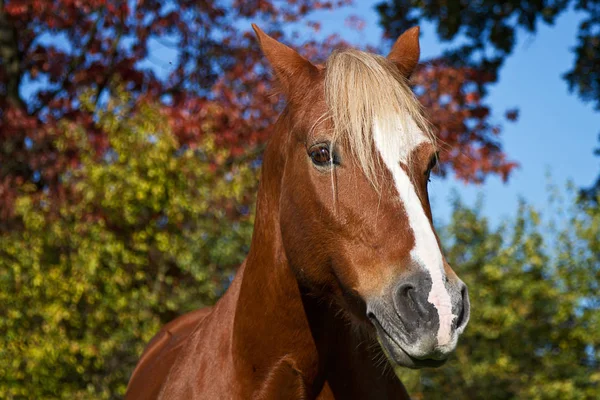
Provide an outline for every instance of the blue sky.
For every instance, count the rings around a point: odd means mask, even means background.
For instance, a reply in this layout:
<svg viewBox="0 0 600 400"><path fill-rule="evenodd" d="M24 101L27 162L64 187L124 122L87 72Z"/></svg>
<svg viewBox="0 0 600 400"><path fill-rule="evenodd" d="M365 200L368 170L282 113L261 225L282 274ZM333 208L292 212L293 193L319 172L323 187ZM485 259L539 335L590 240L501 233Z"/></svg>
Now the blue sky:
<svg viewBox="0 0 600 400"><path fill-rule="evenodd" d="M482 185L466 185L453 179L433 178L430 188L433 211L437 220L447 221L451 211L449 199L454 190L469 204L473 204L480 193L484 195L483 213L494 223L502 222L507 216L514 215L520 197L544 211L547 204L547 173L551 174L553 183L563 187L569 179L578 187L591 185L600 171L600 157L593 156L593 150L599 146L598 135L600 131L600 113L594 111L591 104L585 104L575 95L568 92L566 82L560 78L572 65L574 57L570 49L575 46L577 27L581 17L577 13L570 11L560 17L554 26L539 25L536 35L519 31L516 49L501 70L499 83L491 88L487 101L494 113L495 121L503 124L502 141L508 157L520 163L521 167L515 171L508 183L504 184L499 178L491 177ZM321 22L325 33L337 33L353 43L379 45L382 32L374 6L378 1L357 1L355 6L339 11L318 13L313 17ZM447 44L439 43L433 25L422 25L421 44L422 60L439 55ZM352 13L367 21L364 32L354 32L344 25L345 18ZM514 107L520 108L520 117L516 123L503 122L504 111Z"/></svg>

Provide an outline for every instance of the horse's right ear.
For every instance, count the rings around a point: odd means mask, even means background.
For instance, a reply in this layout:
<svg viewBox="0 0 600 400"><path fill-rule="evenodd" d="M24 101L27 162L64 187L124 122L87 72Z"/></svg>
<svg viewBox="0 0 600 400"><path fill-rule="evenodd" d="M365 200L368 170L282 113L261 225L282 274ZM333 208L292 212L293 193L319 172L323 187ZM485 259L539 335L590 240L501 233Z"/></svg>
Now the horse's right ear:
<svg viewBox="0 0 600 400"><path fill-rule="evenodd" d="M256 24L251 24L254 30L258 39L260 47L273 69L281 88L288 99L294 88L302 87L306 87L318 72L317 68L294 50L279 42L262 31Z"/></svg>

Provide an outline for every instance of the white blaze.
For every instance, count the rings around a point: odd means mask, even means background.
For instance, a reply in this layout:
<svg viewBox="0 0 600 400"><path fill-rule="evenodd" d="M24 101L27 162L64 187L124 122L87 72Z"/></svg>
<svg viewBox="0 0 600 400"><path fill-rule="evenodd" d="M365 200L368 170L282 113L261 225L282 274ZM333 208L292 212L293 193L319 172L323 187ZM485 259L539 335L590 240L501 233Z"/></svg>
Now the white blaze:
<svg viewBox="0 0 600 400"><path fill-rule="evenodd" d="M433 284L427 300L437 309L439 320L439 327L437 335L438 346L444 346L451 342L451 330L452 322L457 316L452 313L451 298L444 284L444 267L442 254L430 223L426 215L421 202L413 185L407 174L400 164L402 162L406 163L409 155L420 144L428 140L411 118L403 124L397 116L386 121L377 121L374 125L374 140L383 160L393 177L397 191L406 211L410 226L414 234L415 244L410 254L413 260L429 273Z"/></svg>

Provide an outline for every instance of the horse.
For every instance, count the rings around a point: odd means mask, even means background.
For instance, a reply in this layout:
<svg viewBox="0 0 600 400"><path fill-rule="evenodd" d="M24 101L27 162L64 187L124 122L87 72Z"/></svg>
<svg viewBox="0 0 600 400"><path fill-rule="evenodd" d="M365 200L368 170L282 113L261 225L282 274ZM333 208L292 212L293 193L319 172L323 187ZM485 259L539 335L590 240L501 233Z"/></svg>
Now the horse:
<svg viewBox="0 0 600 400"><path fill-rule="evenodd" d="M250 250L227 291L214 306L189 313L167 324L148 344L130 378L125 398L129 399L409 399L409 395L395 372L400 368L439 367L449 358L468 322L470 309L467 288L444 258L439 240L434 230L427 186L430 174L437 161L435 135L409 85L409 78L419 61L419 27L411 28L399 37L386 57L351 49L335 50L323 64L316 65L252 25L263 53L270 64L286 102L265 148L257 199L256 216Z"/></svg>

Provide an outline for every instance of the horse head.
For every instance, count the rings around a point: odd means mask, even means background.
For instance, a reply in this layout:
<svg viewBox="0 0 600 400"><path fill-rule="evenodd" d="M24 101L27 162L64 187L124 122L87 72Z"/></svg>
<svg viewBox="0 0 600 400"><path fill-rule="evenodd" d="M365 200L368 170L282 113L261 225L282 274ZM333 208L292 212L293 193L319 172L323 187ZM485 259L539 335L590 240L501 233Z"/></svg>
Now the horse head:
<svg viewBox="0 0 600 400"><path fill-rule="evenodd" d="M441 365L453 350L469 319L469 301L466 286L456 275L445 258L433 225L428 192L429 176L437 161L436 137L408 83L419 59L419 29L409 29L397 40L388 56L384 57L350 49L335 51L323 65L314 65L295 51L272 38L254 26L263 52L273 68L281 91L286 97L287 105L276 127L285 131L285 137L280 141L279 164L269 166L280 170L280 184L278 216L285 256L300 286L312 295L323 299L348 318L354 328L377 340L392 364L415 368Z"/></svg>

